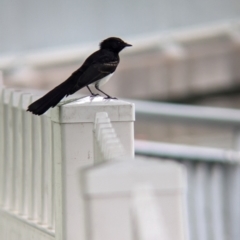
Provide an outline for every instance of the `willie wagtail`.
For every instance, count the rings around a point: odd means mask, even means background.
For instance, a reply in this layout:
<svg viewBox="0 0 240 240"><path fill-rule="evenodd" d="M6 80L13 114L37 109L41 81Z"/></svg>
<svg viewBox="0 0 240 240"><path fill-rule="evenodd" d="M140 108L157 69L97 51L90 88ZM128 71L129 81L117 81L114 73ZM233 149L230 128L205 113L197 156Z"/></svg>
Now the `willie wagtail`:
<svg viewBox="0 0 240 240"><path fill-rule="evenodd" d="M87 87L91 94L91 96L99 95L93 93L89 87L89 85L94 85L97 90L101 92L107 96L110 100L112 97L102 91L99 87L103 86L109 79L115 71L118 65L120 60L119 56L119 52L126 47L133 46L116 37L111 37L104 40L100 43L100 49L89 56L82 65L81 67L74 72L72 74L69 78L49 92L41 98L34 102L29 106L27 111L29 111L36 115L41 115L45 112L51 107L55 107L64 97L70 95L83 88L83 87Z"/></svg>

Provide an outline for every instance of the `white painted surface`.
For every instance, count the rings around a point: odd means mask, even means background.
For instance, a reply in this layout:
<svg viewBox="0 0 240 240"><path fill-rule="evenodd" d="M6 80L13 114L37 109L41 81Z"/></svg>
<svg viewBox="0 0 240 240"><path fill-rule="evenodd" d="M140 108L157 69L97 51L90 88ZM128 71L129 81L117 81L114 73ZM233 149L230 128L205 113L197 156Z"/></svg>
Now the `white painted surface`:
<svg viewBox="0 0 240 240"><path fill-rule="evenodd" d="M98 112L96 115L94 126L94 161L95 163L103 161L124 160L132 157L132 153L127 153L121 142L118 137L115 130L112 125L107 113L105 112Z"/></svg>
<svg viewBox="0 0 240 240"><path fill-rule="evenodd" d="M0 239L7 239L12 240L27 239L46 240L50 239L65 240L85 239L85 221L84 217L85 211L81 194L79 173L81 168L94 164L93 130L96 113L103 110L108 112L113 125L127 152L132 157L134 153L133 136L134 106L129 103L118 101L86 98L79 101L62 104L41 116L35 116L26 111L28 105L39 97L35 94L11 89L0 88L0 99L0 148L0 220Z"/></svg>
<svg viewBox="0 0 240 240"><path fill-rule="evenodd" d="M118 240L123 240L144 239L140 237L136 237L136 234L142 234L141 230L134 232L139 223L136 220L136 214L132 208L132 193L135 188L140 185L145 184L153 186L156 197L157 205L160 210L158 213L164 221L168 229L166 230L170 240L181 239L187 239L186 227L185 224L186 219L184 207L185 175L181 165L172 162L148 161L136 159L131 161L113 161L104 163L85 170L84 176L86 207L88 219L88 234L87 239L92 240L109 240L113 239ZM144 221L143 219L138 221Z"/></svg>
<svg viewBox="0 0 240 240"><path fill-rule="evenodd" d="M94 161L93 130L96 113L103 111L107 112L117 133L127 152L132 157L134 153L133 138L133 127L134 115L133 106L132 104L114 100L105 100L101 97L92 99L88 97L80 100L63 105L63 107L52 109L51 116L53 123L53 135L54 141L53 152L56 170L56 198L55 202L57 209L62 209L62 212L56 212L56 228L63 226L59 239L67 239L71 240L78 239L85 239L85 222L84 215L85 211L82 196L82 190L79 186L80 181L79 172L84 167L93 165Z"/></svg>
<svg viewBox="0 0 240 240"><path fill-rule="evenodd" d="M156 240L161 239L168 240L170 239L169 228L166 222L166 218L163 217L163 211L162 207L157 202L157 197L154 189L151 185L145 184L140 184L136 186L132 193L132 213L134 221L134 231L135 229L134 235L140 240Z"/></svg>
<svg viewBox="0 0 240 240"><path fill-rule="evenodd" d="M181 166L175 163L137 160L133 160L134 148L133 123L135 119L133 105L119 100L106 100L101 97L93 98L83 98L76 101L68 100L41 116L34 116L26 111L28 105L37 99L37 95L10 89L1 89L0 108L2 115L0 115L1 139L1 159L0 163L1 171L0 198L1 202L0 213L0 239L19 240L24 239L48 240L52 239L61 240L106 240L119 239L132 240L135 235L150 236L150 228L146 227L143 232L139 231L135 232L140 223L146 222L145 216L151 216L140 211L132 199L132 193L136 186L147 184L153 186L157 204L161 211L156 211L170 229L166 235L171 239L186 239L185 219L184 210L184 172ZM154 232L159 234L156 228L160 223L156 223ZM137 214L141 218L136 220Z"/></svg>
<svg viewBox="0 0 240 240"><path fill-rule="evenodd" d="M98 164L83 171L82 183L84 187L85 205L87 229L86 235L86 239L91 240L103 240L119 239L132 240L136 239L141 240L153 240L164 239L162 240L188 239L185 203L185 173L181 165L171 162L148 161L136 159L136 160L126 153L110 120L106 112L100 112L96 114L94 129L94 148L95 160Z"/></svg>
<svg viewBox="0 0 240 240"><path fill-rule="evenodd" d="M38 240L53 240L55 239L53 235L48 233L43 230L45 229L39 229L28 223L22 220L17 218L11 214L0 211L0 239L5 240L33 240L31 239Z"/></svg>
<svg viewBox="0 0 240 240"><path fill-rule="evenodd" d="M44 199L50 195L52 200L52 191L51 194L44 184L49 174L49 168L42 169L44 161L42 155L41 126L41 117L37 118L26 111L27 106L32 102L33 98L31 94L18 90L2 88L1 92L0 107L1 111L0 124L2 130L0 138L1 146L1 189L0 193L1 207L0 222L8 222L9 226L5 228L5 233L11 235L12 228L16 225L21 225L22 220L27 227L16 227L16 236L2 239L14 239L17 237L25 236L25 233L35 236L35 230L29 230L33 227L44 233L54 236L53 220L44 222L43 213L48 210L48 217L54 220L52 208L47 210L47 204L44 205ZM51 171L51 184L48 180L48 184L53 185L53 175ZM44 189L48 192L46 195ZM46 239L38 237L37 239Z"/></svg>

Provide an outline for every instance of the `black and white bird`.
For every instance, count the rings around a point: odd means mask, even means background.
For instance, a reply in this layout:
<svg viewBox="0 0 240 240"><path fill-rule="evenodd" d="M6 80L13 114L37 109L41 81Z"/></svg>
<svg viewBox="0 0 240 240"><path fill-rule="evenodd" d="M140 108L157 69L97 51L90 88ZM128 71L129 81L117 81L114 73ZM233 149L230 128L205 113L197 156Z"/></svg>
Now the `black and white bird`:
<svg viewBox="0 0 240 240"><path fill-rule="evenodd" d="M116 37L111 37L104 40L100 44L100 49L89 56L82 65L81 67L74 72L72 74L69 78L59 85L53 89L41 98L34 102L29 106L27 111L31 112L36 115L41 115L49 109L49 108L54 107L66 96L73 94L84 87L87 87L91 94L91 96L99 95L93 93L89 87L89 85L94 85L96 89L106 95L106 98L112 99L112 97L101 90L100 87L104 85L108 81L115 71L120 61L119 52L126 47L133 46Z"/></svg>

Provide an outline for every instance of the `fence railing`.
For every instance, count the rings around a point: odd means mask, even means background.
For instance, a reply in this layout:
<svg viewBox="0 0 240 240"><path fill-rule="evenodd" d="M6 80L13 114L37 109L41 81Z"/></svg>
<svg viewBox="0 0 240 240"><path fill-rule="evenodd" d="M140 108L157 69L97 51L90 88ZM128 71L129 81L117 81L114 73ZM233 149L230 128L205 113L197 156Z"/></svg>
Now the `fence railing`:
<svg viewBox="0 0 240 240"><path fill-rule="evenodd" d="M166 239L186 239L186 217L184 213L184 196L185 192L184 173L182 167L174 163L163 164L153 161L133 160L134 150L133 124L134 120L134 107L131 103L113 100L104 100L100 97L94 98L89 97L63 102L57 107L40 116L35 116L26 111L28 105L39 97L35 93L1 87L0 92L0 233L0 239L16 240L21 239L54 239L58 240L93 239L157 239L160 233ZM145 229L141 227L146 220L143 216L155 219L165 219L156 222L165 222L170 229L168 235L155 229L154 234L150 234L149 227ZM143 209L139 206L150 201L153 207L147 206ZM159 214L155 215L153 209L159 209Z"/></svg>
<svg viewBox="0 0 240 240"><path fill-rule="evenodd" d="M136 111L136 115L142 118L144 117L149 119L158 117L164 120L168 120L176 122L182 121L186 122L190 122L207 124L211 124L223 126L223 125L230 126L240 126L240 112L239 110L223 108L207 107L193 106L181 104L162 103L145 101L135 100L131 100L135 105Z"/></svg>
<svg viewBox="0 0 240 240"><path fill-rule="evenodd" d="M190 236L190 240L203 240L208 239L219 240L236 240L240 238L239 221L240 223L240 209L239 205L240 199L240 155L239 151L226 150L200 147L196 147L172 144L158 143L154 142L136 141L135 146L136 154L152 159L158 159L169 158L184 164L187 171L187 181L188 189L187 200Z"/></svg>
<svg viewBox="0 0 240 240"><path fill-rule="evenodd" d="M30 234L34 235L37 229L46 235L50 240L53 236L57 239L83 239L84 230L83 209L81 205L83 201L81 197L79 183L79 171L82 167L94 164L93 129L96 113L103 110L108 113L112 123L128 154L132 156L134 152L133 143L133 132L134 110L133 105L125 102L117 101L103 101L86 98L62 107L55 108L40 117L32 115L26 111L28 105L39 97L29 92L5 88L1 88L0 103L0 196L1 212L2 216L13 216L30 226L35 226L21 235L23 239L27 239ZM4 223L1 227L2 239L13 230ZM14 225L14 221L9 226Z"/></svg>
<svg viewBox="0 0 240 240"><path fill-rule="evenodd" d="M137 138L146 139L161 142L165 142L189 145L196 145L216 148L231 149L237 150L240 149L240 120L240 111L237 109L233 109L199 106L195 106L180 104L160 103L147 101L131 100L135 105L137 122L135 128Z"/></svg>
<svg viewBox="0 0 240 240"><path fill-rule="evenodd" d="M175 123L183 122L185 123L209 125L213 127L219 126L232 128L234 139L233 150L227 150L215 148L200 147L183 145L144 141L135 141L135 154L150 158L158 159L167 158L173 159L184 164L187 170L188 181L188 204L189 220L190 240L202 240L207 239L220 240L236 240L240 238L240 232L238 223L240 222L240 162L240 143L239 145L240 114L240 110L208 107L200 107L175 104L161 103L141 101L133 101L135 104L137 119L158 119Z"/></svg>

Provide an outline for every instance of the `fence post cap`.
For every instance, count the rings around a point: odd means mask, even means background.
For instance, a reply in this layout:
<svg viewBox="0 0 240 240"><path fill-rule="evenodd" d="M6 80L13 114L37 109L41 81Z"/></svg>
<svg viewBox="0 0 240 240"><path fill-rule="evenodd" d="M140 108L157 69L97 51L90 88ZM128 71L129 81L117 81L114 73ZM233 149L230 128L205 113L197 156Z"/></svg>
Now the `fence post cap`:
<svg viewBox="0 0 240 240"><path fill-rule="evenodd" d="M95 117L97 112L108 112L109 117L112 122L117 121L135 121L135 115L134 104L120 100L110 99L105 99L102 97L84 97L77 99L72 99L60 102L57 107L53 108L51 111L51 117L52 121L60 123L70 123L85 122L89 122L93 123L95 121Z"/></svg>

